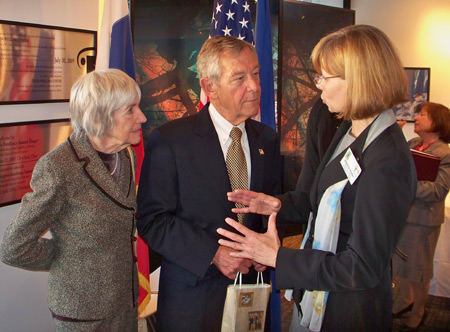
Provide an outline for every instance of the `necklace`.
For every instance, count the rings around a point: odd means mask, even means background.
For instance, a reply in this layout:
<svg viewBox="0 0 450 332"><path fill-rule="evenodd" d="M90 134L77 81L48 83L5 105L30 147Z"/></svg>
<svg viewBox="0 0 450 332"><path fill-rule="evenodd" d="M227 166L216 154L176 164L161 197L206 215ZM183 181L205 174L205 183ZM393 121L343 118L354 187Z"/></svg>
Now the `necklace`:
<svg viewBox="0 0 450 332"><path fill-rule="evenodd" d="M423 142L424 144L423 140L416 148L416 150L420 151L424 151L429 148L429 147L433 144L438 140L433 140L432 142L427 145L428 146L423 147Z"/></svg>
<svg viewBox="0 0 450 332"><path fill-rule="evenodd" d="M116 152L115 155L115 165L113 169L110 173L110 175L112 175L116 172L118 164L119 157L118 156L118 152Z"/></svg>

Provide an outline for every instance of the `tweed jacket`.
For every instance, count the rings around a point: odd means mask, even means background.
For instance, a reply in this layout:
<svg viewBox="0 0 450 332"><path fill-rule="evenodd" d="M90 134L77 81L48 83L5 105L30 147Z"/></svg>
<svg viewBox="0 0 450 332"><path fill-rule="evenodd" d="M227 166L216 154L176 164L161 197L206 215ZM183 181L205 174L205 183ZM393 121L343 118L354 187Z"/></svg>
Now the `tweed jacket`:
<svg viewBox="0 0 450 332"><path fill-rule="evenodd" d="M135 185L128 152L124 150L119 153L121 166L118 182L114 180L84 133L78 136L72 135L63 143L42 157L35 166L30 184L33 191L24 195L18 214L7 228L4 234L0 250L1 259L4 263L29 270L49 271L48 288L48 304L51 311L60 316L84 320L98 320L111 318L137 305L138 293L138 282L134 251L135 210L136 204ZM50 231L51 239L41 237L48 230Z"/></svg>
<svg viewBox="0 0 450 332"><path fill-rule="evenodd" d="M407 222L427 226L439 226L444 222L445 206L445 200L450 188L450 149L448 144L439 139L424 151L435 155L441 158L441 162L439 168L437 176L434 182L428 181L418 181L416 197L411 208L407 221ZM409 141L410 148L414 148L420 144L421 139L417 137Z"/></svg>

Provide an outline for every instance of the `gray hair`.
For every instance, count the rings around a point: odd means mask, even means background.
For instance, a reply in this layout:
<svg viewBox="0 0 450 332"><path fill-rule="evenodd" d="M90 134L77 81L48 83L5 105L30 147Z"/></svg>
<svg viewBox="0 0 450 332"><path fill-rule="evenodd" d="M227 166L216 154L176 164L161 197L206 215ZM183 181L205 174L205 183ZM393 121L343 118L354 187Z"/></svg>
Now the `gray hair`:
<svg viewBox="0 0 450 332"><path fill-rule="evenodd" d="M199 78L209 78L216 82L219 80L222 74L222 69L220 65L220 59L225 55L237 56L241 53L243 49L247 48L253 52L257 58L257 55L254 46L247 42L234 37L226 36L216 36L205 41L199 53L197 60L197 69Z"/></svg>
<svg viewBox="0 0 450 332"><path fill-rule="evenodd" d="M83 130L89 137L100 137L107 131L113 127L113 120L112 116L115 111L126 105L130 104L138 97L140 101L141 95L140 88L134 80L121 70L115 69L105 69L91 72L77 80L72 87L71 91L69 108L70 110L72 127L75 133L80 134Z"/></svg>

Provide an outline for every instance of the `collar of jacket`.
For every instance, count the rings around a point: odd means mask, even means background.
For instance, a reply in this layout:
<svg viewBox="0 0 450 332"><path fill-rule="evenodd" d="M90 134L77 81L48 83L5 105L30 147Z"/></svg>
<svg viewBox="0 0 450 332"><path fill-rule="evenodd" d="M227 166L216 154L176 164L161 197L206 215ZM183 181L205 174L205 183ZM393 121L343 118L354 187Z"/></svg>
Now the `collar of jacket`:
<svg viewBox="0 0 450 332"><path fill-rule="evenodd" d="M106 196L116 204L125 209L135 210L135 187L131 170L130 156L127 149L120 151L119 156L122 162L118 183L114 180L107 170L104 164L89 141L87 136L84 132L77 135L73 132L68 139L69 146L80 163L83 171L91 182Z"/></svg>

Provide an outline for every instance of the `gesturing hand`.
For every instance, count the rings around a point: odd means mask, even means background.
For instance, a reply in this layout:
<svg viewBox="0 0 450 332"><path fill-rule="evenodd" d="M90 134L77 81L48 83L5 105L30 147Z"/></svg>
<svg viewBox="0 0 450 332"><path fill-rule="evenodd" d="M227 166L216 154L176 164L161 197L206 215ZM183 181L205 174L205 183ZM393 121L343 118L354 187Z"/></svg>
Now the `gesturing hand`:
<svg viewBox="0 0 450 332"><path fill-rule="evenodd" d="M247 190L238 189L232 192L228 192L227 195L229 201L242 204L246 206L245 208L233 208L231 212L238 213L255 213L263 215L269 215L273 212L278 212L281 207L281 201L275 197L271 196L265 194Z"/></svg>
<svg viewBox="0 0 450 332"><path fill-rule="evenodd" d="M254 261L260 264L268 266L275 267L276 263L276 259L279 247L281 246L276 227L276 213L272 213L269 218L268 227L267 232L263 234L255 232L230 218L226 218L225 221L243 235L243 236L234 233L221 228L217 230L219 234L231 240L232 241L221 239L219 240L219 244L233 249L233 251L229 253L233 257L246 258Z"/></svg>

